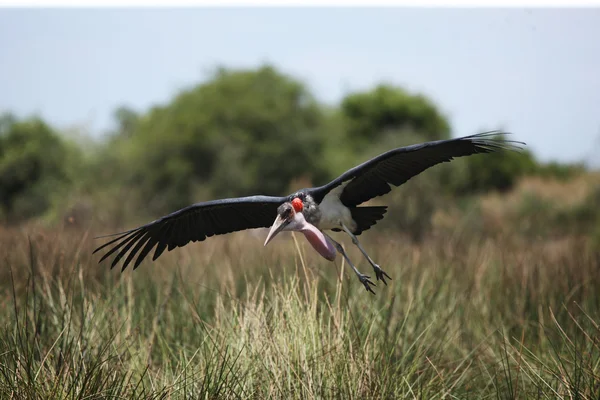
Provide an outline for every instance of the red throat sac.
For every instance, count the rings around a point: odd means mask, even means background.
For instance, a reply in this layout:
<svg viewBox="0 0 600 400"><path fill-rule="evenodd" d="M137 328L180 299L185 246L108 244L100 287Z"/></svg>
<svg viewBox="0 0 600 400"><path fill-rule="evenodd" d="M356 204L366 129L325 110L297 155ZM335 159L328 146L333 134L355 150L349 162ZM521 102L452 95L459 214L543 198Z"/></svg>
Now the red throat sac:
<svg viewBox="0 0 600 400"><path fill-rule="evenodd" d="M292 201L292 205L295 211L297 212L301 212L303 209L303 204L301 199L299 198L294 198Z"/></svg>

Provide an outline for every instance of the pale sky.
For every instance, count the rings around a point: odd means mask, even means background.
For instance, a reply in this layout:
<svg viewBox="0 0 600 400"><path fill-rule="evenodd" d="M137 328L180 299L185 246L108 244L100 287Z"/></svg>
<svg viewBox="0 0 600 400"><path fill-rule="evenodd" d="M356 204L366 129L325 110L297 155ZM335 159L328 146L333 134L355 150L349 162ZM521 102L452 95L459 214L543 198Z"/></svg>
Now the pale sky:
<svg viewBox="0 0 600 400"><path fill-rule="evenodd" d="M0 10L0 112L11 111L21 116L37 113L59 128L85 125L97 136L112 126L112 112L121 104L143 112L153 105L167 102L181 89L199 83L209 69L219 64L229 67L256 67L265 61L305 81L318 99L330 104L336 103L349 91L367 89L384 80L431 97L451 122L454 136L468 135L484 129L502 128L511 131L543 160L586 161L600 167L600 60L600 10L430 9L236 8L198 9L133 9L129 10L55 9Z"/></svg>

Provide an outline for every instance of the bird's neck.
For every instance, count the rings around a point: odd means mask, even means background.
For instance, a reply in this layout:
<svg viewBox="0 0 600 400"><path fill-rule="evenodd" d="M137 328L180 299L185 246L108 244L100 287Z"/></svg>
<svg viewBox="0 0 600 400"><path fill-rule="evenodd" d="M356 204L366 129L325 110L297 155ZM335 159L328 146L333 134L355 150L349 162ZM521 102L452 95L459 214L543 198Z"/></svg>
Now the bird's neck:
<svg viewBox="0 0 600 400"><path fill-rule="evenodd" d="M307 222L317 226L321 218L321 213L318 205L310 195L307 195L303 203L304 207L302 212Z"/></svg>

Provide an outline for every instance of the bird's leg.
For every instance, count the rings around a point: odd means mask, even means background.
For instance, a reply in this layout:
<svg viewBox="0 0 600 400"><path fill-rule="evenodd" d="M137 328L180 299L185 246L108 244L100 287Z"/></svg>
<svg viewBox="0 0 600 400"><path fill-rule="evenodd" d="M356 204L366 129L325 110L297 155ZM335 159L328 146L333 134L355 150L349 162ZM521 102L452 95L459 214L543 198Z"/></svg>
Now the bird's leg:
<svg viewBox="0 0 600 400"><path fill-rule="evenodd" d="M345 258L348 263L352 268L358 277L361 283L365 286L366 290L374 294L375 294L370 285L376 286L370 279L370 277L363 274L358 271L358 270L351 261L342 246L330 236L324 233L327 237L334 245L339 253Z"/></svg>
<svg viewBox="0 0 600 400"><path fill-rule="evenodd" d="M372 266L375 272L377 280L381 280L386 285L385 277L391 280L393 279L384 271L380 267L380 266L373 261L363 248L359 242L356 236L342 223L341 225L344 231L351 237L352 241L359 249L368 261Z"/></svg>

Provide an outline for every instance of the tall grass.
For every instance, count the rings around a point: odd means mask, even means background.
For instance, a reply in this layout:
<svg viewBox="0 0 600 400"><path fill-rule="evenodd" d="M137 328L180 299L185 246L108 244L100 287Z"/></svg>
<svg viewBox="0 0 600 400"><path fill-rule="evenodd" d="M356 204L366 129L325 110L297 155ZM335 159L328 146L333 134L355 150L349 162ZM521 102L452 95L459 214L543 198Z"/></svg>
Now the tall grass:
<svg viewBox="0 0 600 400"><path fill-rule="evenodd" d="M334 264L317 257L301 236L284 235L265 249L259 231L219 237L166 254L154 263L144 262L137 271L117 272L90 255L95 243L85 231L32 229L0 231L1 278L0 295L0 398L92 399L97 398L334 398L505 399L528 398L600 399L600 258L582 238L564 238L559 242L524 242L507 235L493 240L464 233L429 239L416 247L399 236L378 236L375 232L363 235L364 246L393 279L388 286L378 284L375 297L366 292L340 257ZM363 272L371 272L360 253L341 235L353 260Z"/></svg>

